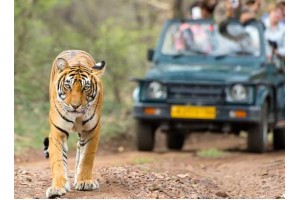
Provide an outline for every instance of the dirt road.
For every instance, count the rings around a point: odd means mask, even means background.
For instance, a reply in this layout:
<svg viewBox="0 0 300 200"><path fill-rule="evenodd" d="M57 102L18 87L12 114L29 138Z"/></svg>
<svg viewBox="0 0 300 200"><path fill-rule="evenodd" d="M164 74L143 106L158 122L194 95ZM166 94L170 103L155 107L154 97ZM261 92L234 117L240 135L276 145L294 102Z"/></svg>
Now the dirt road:
<svg viewBox="0 0 300 200"><path fill-rule="evenodd" d="M138 152L134 150L134 144L130 141L126 141L117 145L114 143L111 145L102 143L103 148L99 148L94 167L94 177L100 182L100 189L96 191L80 192L76 190L72 187L70 192L61 198L95 199L100 198L210 198L284 198L285 184L285 158L284 151L270 152L263 154L251 154L245 152L246 144L246 138L229 135L213 135L209 134L195 135L191 135L186 142L183 151L179 152L171 152L166 150L162 141L164 136L159 134L156 139L158 142L153 153ZM24 162L19 158L15 157L15 198L45 198L45 191L51 185L50 174L49 161L42 158L42 149L40 153L31 153ZM74 152L70 152L69 159L69 177L72 184L73 183L75 159ZM200 153L212 148L222 149L221 153L207 155Z"/></svg>

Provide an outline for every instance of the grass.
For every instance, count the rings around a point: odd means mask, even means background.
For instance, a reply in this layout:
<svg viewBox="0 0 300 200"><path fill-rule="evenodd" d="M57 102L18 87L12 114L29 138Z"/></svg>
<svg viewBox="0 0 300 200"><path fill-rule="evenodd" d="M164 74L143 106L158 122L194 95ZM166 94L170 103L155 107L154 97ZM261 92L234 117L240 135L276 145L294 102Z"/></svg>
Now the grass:
<svg viewBox="0 0 300 200"><path fill-rule="evenodd" d="M201 157L212 158L217 158L222 157L226 154L222 151L214 148L209 148L211 149L202 150L198 150L196 153L197 156Z"/></svg>
<svg viewBox="0 0 300 200"><path fill-rule="evenodd" d="M132 162L135 164L143 164L152 163L153 161L153 160L147 157L137 157L139 158L134 158Z"/></svg>
<svg viewBox="0 0 300 200"><path fill-rule="evenodd" d="M15 106L14 127L14 146L15 154L21 154L24 150L29 149L43 149L43 140L49 133L49 124L48 120L49 104L38 103L33 105L27 104L20 104Z"/></svg>
<svg viewBox="0 0 300 200"><path fill-rule="evenodd" d="M20 155L25 152L29 149L35 149L43 151L43 139L49 135L49 123L48 119L49 113L49 102L30 103L32 104L26 103L15 102L14 130L14 151L15 155ZM132 131L130 127L132 127L133 120L131 116L126 116L120 111L118 111L122 109L107 109L107 108L103 110L103 115L101 119L102 124L101 129L101 140L113 138L117 136L122 133L129 133ZM73 132L69 136L68 144L69 150L75 150L78 139L77 133Z"/></svg>

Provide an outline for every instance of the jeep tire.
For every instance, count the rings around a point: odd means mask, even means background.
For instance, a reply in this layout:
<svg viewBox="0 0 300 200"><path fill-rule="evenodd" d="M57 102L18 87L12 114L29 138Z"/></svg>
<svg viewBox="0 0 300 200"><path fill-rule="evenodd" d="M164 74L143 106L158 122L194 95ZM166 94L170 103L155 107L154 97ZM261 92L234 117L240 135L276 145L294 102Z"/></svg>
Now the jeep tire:
<svg viewBox="0 0 300 200"><path fill-rule="evenodd" d="M281 150L285 149L285 129L284 127L282 128L275 128L273 132L273 146L274 150Z"/></svg>
<svg viewBox="0 0 300 200"><path fill-rule="evenodd" d="M248 142L247 140L248 146L248 151L250 152L263 153L267 150L268 140L268 104L265 102L262 107L262 110L260 122L257 123L250 127L248 131Z"/></svg>
<svg viewBox="0 0 300 200"><path fill-rule="evenodd" d="M166 142L168 149L173 150L181 150L183 147L185 139L185 135L183 133L175 131L171 131L173 132L168 132L167 135Z"/></svg>
<svg viewBox="0 0 300 200"><path fill-rule="evenodd" d="M155 140L155 131L156 129L154 125L149 122L140 120L137 120L135 125L137 137L137 147L139 151L153 151Z"/></svg>

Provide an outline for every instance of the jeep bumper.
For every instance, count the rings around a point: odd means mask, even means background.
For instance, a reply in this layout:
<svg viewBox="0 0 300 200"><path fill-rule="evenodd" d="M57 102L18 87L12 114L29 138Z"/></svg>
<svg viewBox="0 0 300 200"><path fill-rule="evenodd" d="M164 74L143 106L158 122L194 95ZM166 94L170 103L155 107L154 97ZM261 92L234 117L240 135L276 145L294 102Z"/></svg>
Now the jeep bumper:
<svg viewBox="0 0 300 200"><path fill-rule="evenodd" d="M189 120L194 121L203 121L236 123L237 122L251 123L255 123L260 122L261 116L261 108L257 106L244 106L222 105L218 105L214 106L216 111L214 119L198 118L184 118L177 117L175 118L171 116L171 105L167 104L147 103L136 103L134 106L133 114L136 119L146 120L165 121L176 121L180 120L189 121Z"/></svg>

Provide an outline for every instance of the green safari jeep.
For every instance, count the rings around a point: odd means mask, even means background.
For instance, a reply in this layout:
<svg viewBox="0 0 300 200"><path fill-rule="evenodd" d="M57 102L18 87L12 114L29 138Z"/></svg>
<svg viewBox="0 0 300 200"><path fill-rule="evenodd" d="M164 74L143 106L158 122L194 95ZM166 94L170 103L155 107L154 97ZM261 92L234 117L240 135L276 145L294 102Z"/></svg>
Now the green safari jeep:
<svg viewBox="0 0 300 200"><path fill-rule="evenodd" d="M261 153L267 151L268 141L268 133L273 133L273 149L285 149L285 127L284 123L285 113L285 87L284 62L274 55L268 42L264 37L264 28L261 22L253 21L243 25L233 20L219 26L211 20L170 20L165 23L156 50L148 49L148 59L151 63L151 69L147 72L145 77L132 79L138 83L133 93L134 102L133 115L136 120L137 148L142 151L153 151L155 132L158 127L167 135L166 146L172 150L181 150L187 135L192 132L211 131L210 132L239 134L242 130L248 132L247 143L248 151Z"/></svg>

